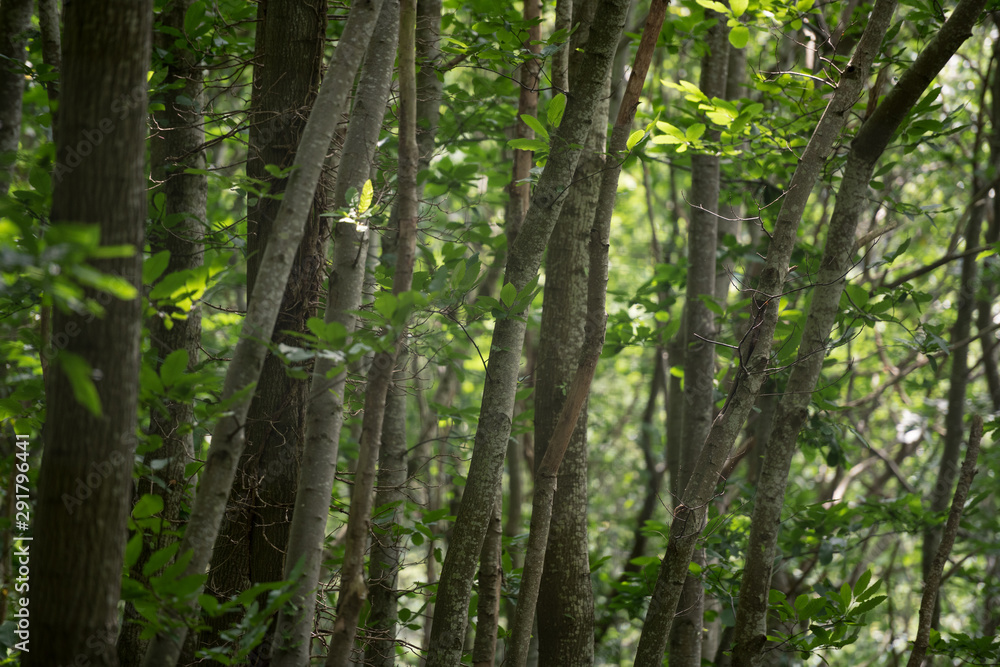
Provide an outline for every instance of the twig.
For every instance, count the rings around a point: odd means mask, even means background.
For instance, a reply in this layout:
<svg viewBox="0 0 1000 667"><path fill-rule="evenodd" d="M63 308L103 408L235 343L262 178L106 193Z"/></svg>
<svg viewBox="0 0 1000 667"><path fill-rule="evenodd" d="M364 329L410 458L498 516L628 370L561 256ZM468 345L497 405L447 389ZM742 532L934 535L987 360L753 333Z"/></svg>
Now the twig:
<svg viewBox="0 0 1000 667"><path fill-rule="evenodd" d="M936 601L940 586L943 569L954 544L964 506L976 471L975 467L983 434L983 420L981 416L974 415L972 422L967 453L962 468L952 504L939 547L924 581L924 588L919 615L918 631L913 650L906 667L920 667L928 649L931 626Z"/></svg>

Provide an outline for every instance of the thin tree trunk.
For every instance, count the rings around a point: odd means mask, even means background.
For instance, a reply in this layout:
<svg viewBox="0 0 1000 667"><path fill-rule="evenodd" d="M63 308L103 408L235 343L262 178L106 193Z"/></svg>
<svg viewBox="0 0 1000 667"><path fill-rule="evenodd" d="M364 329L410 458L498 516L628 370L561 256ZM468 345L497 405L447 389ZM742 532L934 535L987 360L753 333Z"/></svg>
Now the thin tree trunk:
<svg viewBox="0 0 1000 667"><path fill-rule="evenodd" d="M151 253L169 252L169 260L164 275L200 267L203 262L203 244L207 199L207 179L204 173L186 173L187 169L204 170L205 162L202 108L203 100L202 72L198 57L192 50L174 48L175 37L157 32L158 47L171 55L165 84L169 85L165 107L153 114L159 133L151 139L151 155L155 225L150 235ZM144 552L129 574L131 578L144 581L142 569L150 554L173 543L181 522L181 504L192 499L192 489L188 488L185 468L194 458L193 432L195 419L193 402L167 401L163 411L152 408L150 418L150 431L161 438L163 446L146 454L145 459L156 479L142 479L137 486L136 498L151 492L163 498L162 518L166 524L149 544L144 544ZM191 372L198 361L201 330L201 312L196 303L188 312L172 307L150 319L151 347L157 351L157 369L169 355L182 351L188 358L187 370ZM121 666L141 664L147 641L140 638L142 628L140 624L125 622L118 643L118 653ZM185 15L194 0L176 0L163 11L160 18L164 26L183 31ZM127 603L124 617L130 621L139 617L132 604ZM152 462L165 460L167 465L153 468ZM165 221L179 218L179 222L167 225Z"/></svg>
<svg viewBox="0 0 1000 667"><path fill-rule="evenodd" d="M566 398L565 388L572 380L580 363L587 312L589 242L606 148L608 104L610 69L584 149L549 245L559 251L547 254L542 319L538 348L539 372L535 382L535 465L543 461ZM558 471L538 598L537 611L539 662L546 665L587 665L593 662L594 613L588 547L587 407L585 402ZM576 4L583 15L574 15L581 41L589 35L594 2ZM578 51L570 57L570 90L575 90L582 58Z"/></svg>
<svg viewBox="0 0 1000 667"><path fill-rule="evenodd" d="M502 490L498 488L493 512L483 546L480 561L477 613L477 625L472 654L474 667L493 667L496 659L497 633L499 624L501 589L503 574L501 561L502 551Z"/></svg>
<svg viewBox="0 0 1000 667"><path fill-rule="evenodd" d="M378 476L378 486L375 503L378 513L374 520L378 526L373 539L369 564L370 610L367 621L367 645L365 651L365 664L374 667L392 667L396 662L398 603L397 577L404 550L394 528L404 516L405 496L403 490L407 478L406 455L407 444L406 405L406 393L403 379L407 356L404 351L397 364L396 377L387 395L385 416L382 431ZM384 8L395 3L385 2Z"/></svg>
<svg viewBox="0 0 1000 667"><path fill-rule="evenodd" d="M5 0L0 7L0 196L6 195L13 178L21 127L22 103L25 80L24 64L26 59L27 33L31 25L32 0Z"/></svg>
<svg viewBox="0 0 1000 667"><path fill-rule="evenodd" d="M957 535L961 518L971 485L976 472L975 468L979 453L984 428L982 416L974 415L972 422L967 453L961 468L961 472L947 521L942 533L933 561L924 574L924 586L919 615L918 630L913 649L906 667L918 667L922 664L928 648L933 619L936 615L937 600L944 566L947 562Z"/></svg>
<svg viewBox="0 0 1000 667"><path fill-rule="evenodd" d="M715 316L703 299L715 297L716 253L718 234L717 216L720 188L720 160L715 154L692 155L692 166L688 239L688 275L684 311L685 356L684 361L684 408L680 456L679 483L682 488L688 483L714 417L715 346L705 340L716 339ZM687 575L670 639L669 653L673 667L700 667L704 596L700 577ZM709 51L702 59L699 89L710 98L725 97L729 56L728 27L721 16L711 13L715 20L706 37ZM705 562L704 551L699 549L694 559L703 569ZM719 132L708 132L709 140L718 139Z"/></svg>
<svg viewBox="0 0 1000 667"><path fill-rule="evenodd" d="M395 326L395 340L391 350L376 353L368 376L358 464L351 496L351 503L346 532L345 554L341 572L341 585L337 613L326 663L327 667L345 667L350 663L359 618L367 593L363 570L371 520L375 469L379 455L386 397L397 357L405 339L406 320ZM399 45L400 125L399 165L397 175L399 206L399 228L393 289L394 296L409 291L412 283L416 246L416 231L418 214L417 175L419 157L416 139L416 87L415 42L416 0L402 0L400 4Z"/></svg>
<svg viewBox="0 0 1000 667"><path fill-rule="evenodd" d="M733 664L740 667L758 664L766 641L765 628L770 577L780 517L791 459L796 449L796 438L807 416L807 408L822 368L825 346L837 314L845 276L851 265L857 220L866 203L866 194L875 164L906 114L918 100L924 90L968 36L984 5L983 0L963 0L859 131L852 144L831 221L824 253L808 312L798 356L775 416L773 431L767 445L751 521L752 527L736 622ZM867 51L873 26L887 25L892 7L886 7L883 13L877 3L855 57Z"/></svg>
<svg viewBox="0 0 1000 667"><path fill-rule="evenodd" d="M249 407L251 388L258 379L267 349L263 341L269 339L275 323L294 255L302 236L322 167L339 118L344 111L353 79L372 32L381 4L380 0L363 1L352 4L350 15L315 103L297 152L294 170L286 188L273 228L275 232L269 240L241 335L226 375L222 399L231 403L230 411L216 423L197 496L179 553L193 552L185 574L202 574L208 566L236 472L236 467L245 445L243 426ZM149 644L143 664L147 667L173 667L187 633L185 626L173 634L161 633Z"/></svg>
<svg viewBox="0 0 1000 667"><path fill-rule="evenodd" d="M460 660L470 592L496 489L500 481L511 425L525 326L521 313L526 307L519 304L508 315L497 321L492 340L474 450L463 498L439 584L428 664L432 666L452 666ZM543 254L562 206L564 191L571 181L580 152L579 148L585 141L624 22L628 0L615 0L601 4L587 47L580 85L569 101L561 125L552 137L550 156L537 186L523 225L508 257L505 280L526 301L525 291L536 277Z"/></svg>
<svg viewBox="0 0 1000 667"><path fill-rule="evenodd" d="M541 579L539 566L545 559L559 468L571 443L573 433L585 404L603 345L606 319L605 307L608 273L608 255L611 220L615 202L622 158L626 152L626 144L654 47L666 13L666 1L658 0L651 7L626 91L614 126L609 149L610 163L603 171L598 200L590 233L585 334L578 366L566 391L566 398L536 473L531 526L512 641L513 665L525 664L529 646L530 630ZM607 22L599 8L592 25L588 48L594 35L600 35ZM591 652L581 658L559 654L554 656L557 664L593 661ZM585 60L578 72L582 79L589 71ZM596 118L604 118L598 108Z"/></svg>
<svg viewBox="0 0 1000 667"><path fill-rule="evenodd" d="M291 523L284 576L289 578L301 562L302 572L292 601L297 614L283 612L279 614L273 656L274 667L296 667L308 662L325 534L343 421L344 392L347 373L342 370L331 376L339 365L334 358L323 356L315 361L306 420L306 434L294 515ZM347 206L346 194L350 187L360 191L369 175L388 100L397 41L398 1L383 0L375 30L369 43L342 152L332 203L334 209ZM361 305L370 232L358 229L354 223L337 223L334 232L335 243L333 271L330 276L325 321L327 325L338 324L345 330L345 350L357 324L356 312Z"/></svg>
<svg viewBox="0 0 1000 667"><path fill-rule="evenodd" d="M510 200L508 207L507 228L508 246L512 247L529 206L531 191L531 185L528 181L533 160L533 151L514 149L513 179L509 187ZM532 58L525 61L519 68L519 91L518 118L515 122L516 139L534 139L534 131L521 119L522 115L535 116L537 112L540 63L538 59ZM524 48L535 54L540 53L540 25L534 25L529 28ZM540 0L524 0L523 16L525 21L532 21L540 17Z"/></svg>
<svg viewBox="0 0 1000 667"><path fill-rule="evenodd" d="M781 292L796 239L797 228L812 189L849 112L860 93L892 12L893 0L877 4L867 28L868 38L862 44L841 80L800 160L778 215L765 265L761 272L756 300L754 347L740 352L745 360L729 403L714 421L690 481L684 489L675 509L666 551L661 564L637 650L635 665L642 667L657 667L661 664L671 624L697 541L704 524L708 504L714 495L719 476L758 394L769 357L778 313L776 296ZM892 5L889 12L884 11L886 3Z"/></svg>
<svg viewBox="0 0 1000 667"><path fill-rule="evenodd" d="M56 148L52 217L53 224L88 224L99 228L102 246L129 245L134 251L130 256L92 261L93 269L118 276L137 290L131 298L122 299L87 289L87 296L104 306L102 318L55 310L54 328L72 334L59 354L46 393L47 413L34 528L35 540L27 545L31 558L31 646L21 654L22 664L33 667L72 664L115 666L119 596L136 440L141 321L141 272L144 225L147 216L144 160L146 129L146 78L151 57L152 2L111 0L99 11L78 2L67 5L61 127ZM99 405L86 406L76 397L70 377L90 384ZM124 111L112 112L123 98L136 101Z"/></svg>

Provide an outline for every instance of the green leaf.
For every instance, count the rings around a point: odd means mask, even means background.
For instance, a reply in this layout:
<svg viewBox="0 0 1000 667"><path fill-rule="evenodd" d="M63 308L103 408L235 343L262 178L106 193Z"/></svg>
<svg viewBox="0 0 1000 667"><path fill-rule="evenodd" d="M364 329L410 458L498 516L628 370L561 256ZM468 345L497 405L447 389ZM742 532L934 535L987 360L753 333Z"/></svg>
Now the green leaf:
<svg viewBox="0 0 1000 667"><path fill-rule="evenodd" d="M645 132L642 130L634 130L629 137L626 143L627 150L631 151L638 142L645 136Z"/></svg>
<svg viewBox="0 0 1000 667"><path fill-rule="evenodd" d="M153 255L145 260L143 266L143 284L152 284L155 280L161 276L168 266L170 257L170 251L164 250Z"/></svg>
<svg viewBox="0 0 1000 667"><path fill-rule="evenodd" d="M547 119L550 126L555 127L559 127L566 107L566 96L560 92L552 100L549 104L547 111Z"/></svg>
<svg viewBox="0 0 1000 667"><path fill-rule="evenodd" d="M128 568L132 567L137 563L142 551L143 543L143 537L141 532L136 532L129 540L126 547L125 558L125 563Z"/></svg>
<svg viewBox="0 0 1000 667"><path fill-rule="evenodd" d="M92 370L90 365L82 356L66 351L62 351L57 358L71 385L76 400L81 404L95 417L100 417L102 413L100 398L95 385L91 377Z"/></svg>
<svg viewBox="0 0 1000 667"><path fill-rule="evenodd" d="M150 576L154 574L158 571L172 559L180 547L180 542L178 541L158 550L152 554L143 568L143 575Z"/></svg>
<svg viewBox="0 0 1000 667"><path fill-rule="evenodd" d="M859 597L867 588L870 582L872 575L871 569L866 571L860 575L853 588L853 593L854 597Z"/></svg>
<svg viewBox="0 0 1000 667"><path fill-rule="evenodd" d="M509 308L513 303L516 297L517 293L516 287L511 283L506 283L501 290L501 301Z"/></svg>
<svg viewBox="0 0 1000 667"><path fill-rule="evenodd" d="M731 0L730 5L733 17L738 18L744 14L748 7L749 0Z"/></svg>
<svg viewBox="0 0 1000 667"><path fill-rule="evenodd" d="M182 348L171 352L162 363L159 374L165 386L170 386L175 385L182 376L188 367L189 357L187 350Z"/></svg>
<svg viewBox="0 0 1000 667"><path fill-rule="evenodd" d="M814 4L814 0L798 0L795 7L796 11L800 12L804 12L810 10Z"/></svg>
<svg viewBox="0 0 1000 667"><path fill-rule="evenodd" d="M887 599L887 596L883 595L871 598L860 604L853 612L858 615L864 614L873 609Z"/></svg>
<svg viewBox="0 0 1000 667"><path fill-rule="evenodd" d="M544 141L536 139L529 139L521 138L508 141L508 145L512 148L519 150L538 151L548 151L548 143Z"/></svg>
<svg viewBox="0 0 1000 667"><path fill-rule="evenodd" d="M520 117L525 124L530 128L539 136L543 137L547 140L549 136L548 132L538 119L527 114L521 114Z"/></svg>
<svg viewBox="0 0 1000 667"><path fill-rule="evenodd" d="M370 179L364 183L361 193L360 200L357 209L359 214L363 214L370 208L373 197L373 187Z"/></svg>
<svg viewBox="0 0 1000 667"><path fill-rule="evenodd" d="M154 494L144 494L136 503L132 512L133 519L141 519L150 517L163 510L164 504L162 496Z"/></svg>
<svg viewBox="0 0 1000 667"><path fill-rule="evenodd" d="M743 49L747 44L749 40L749 29L745 26L737 26L732 29L729 34L729 41L734 48Z"/></svg>
<svg viewBox="0 0 1000 667"><path fill-rule="evenodd" d="M722 3L711 0L696 0L697 4L703 7L725 15L729 14L728 8Z"/></svg>
<svg viewBox="0 0 1000 667"><path fill-rule="evenodd" d="M685 133L685 136L688 141L695 141L703 135L706 129L705 125L701 123L697 123L688 127Z"/></svg>

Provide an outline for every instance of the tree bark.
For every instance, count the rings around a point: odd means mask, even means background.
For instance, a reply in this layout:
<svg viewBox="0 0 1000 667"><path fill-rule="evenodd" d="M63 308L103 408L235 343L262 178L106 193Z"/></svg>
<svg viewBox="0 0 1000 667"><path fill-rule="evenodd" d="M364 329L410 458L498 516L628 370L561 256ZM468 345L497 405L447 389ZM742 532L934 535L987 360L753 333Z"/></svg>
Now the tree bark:
<svg viewBox="0 0 1000 667"><path fill-rule="evenodd" d="M983 435L983 418L976 414L972 421L967 453L961 468L961 472L952 503L950 512L932 563L926 570L924 577L924 586L919 615L918 630L913 649L906 667L920 667L928 650L930 634L933 619L936 615L936 600L939 592L943 570L955 541L967 497L976 472L975 468Z"/></svg>
<svg viewBox="0 0 1000 667"><path fill-rule="evenodd" d="M294 515L291 523L284 576L289 578L300 561L303 569L292 601L297 613L293 615L283 611L279 615L273 657L274 667L295 667L308 661L330 499L336 470L343 412L346 371L334 372L343 365L333 356L323 355L315 362L307 411L305 440ZM350 187L360 191L369 176L388 100L398 36L398 0L383 0L361 73L341 157L332 203L334 210L347 206L346 194ZM335 243L333 271L330 276L325 322L341 324L347 337L343 349L347 348L357 323L356 312L361 306L370 231L358 231L354 223L337 223L334 230Z"/></svg>
<svg viewBox="0 0 1000 667"><path fill-rule="evenodd" d="M720 183L720 161L717 155L707 154L692 155L692 164L688 242L688 274L684 311L685 354L684 359L684 405L680 454L679 483L682 488L688 483L714 416L715 346L707 341L716 339L715 316L703 299L714 299L715 291ZM700 577L687 575L670 639L669 655L675 667L700 667L704 603L704 594ZM706 37L709 52L702 59L699 87L707 97L725 98L729 57L728 27L720 15L708 12L716 18ZM700 549L694 558L703 568L705 557ZM719 132L706 133L710 141L719 139Z"/></svg>
<svg viewBox="0 0 1000 667"><path fill-rule="evenodd" d="M375 502L377 514L374 518L377 525L372 543L369 567L370 609L367 621L367 645L365 649L365 664L374 667L392 667L396 662L398 604L397 577L404 550L394 529L404 516L404 504L406 500L403 489L407 479L406 453L407 447L406 396L403 377L407 358L404 352L397 363L396 377L387 395L379 458L378 485Z"/></svg>
<svg viewBox="0 0 1000 667"><path fill-rule="evenodd" d="M169 252L169 260L164 275L200 267L203 261L207 198L207 178L204 173L184 173L189 169L205 169L202 72L197 54L190 49L176 49L174 37L157 31L157 47L167 54L167 97L165 107L152 115L158 131L151 140L154 227L149 234L151 253ZM152 407L150 415L150 432L162 439L162 447L145 454L145 462L153 471L153 477L140 480L136 490L136 499L151 492L163 498L162 516L166 526L145 546L143 554L128 576L143 581L142 567L150 554L171 544L181 526L181 505L192 500L193 491L187 484L186 465L194 460L193 434L195 419L193 402L168 400L162 410ZM199 358L201 327L200 307L195 303L189 311L172 307L156 314L149 322L151 347L157 351L157 371L170 353L184 350L188 359L187 371L192 371ZM118 641L118 654L121 665L140 665L147 642L141 638L141 624L125 623ZM184 18L194 0L175 0L159 15L163 25L183 32ZM127 620L139 618L134 608L129 602L124 613ZM153 468L152 463L165 461L165 466Z"/></svg>
<svg viewBox="0 0 1000 667"><path fill-rule="evenodd" d="M263 340L269 339L275 323L295 252L302 237L324 160L365 48L370 38L381 4L380 0L362 0L353 4L343 36L338 45L300 142L294 166L266 249L240 339L226 375L222 398L231 408L216 424L198 492L179 553L194 552L185 574L202 574L208 566L236 471L236 467L245 445L244 430L253 385L257 382L266 352ZM187 633L184 627L173 635L161 633L149 644L143 664L147 667L174 665Z"/></svg>
<svg viewBox="0 0 1000 667"><path fill-rule="evenodd" d="M720 472L724 467L737 437L756 399L770 354L778 312L778 302L795 242L797 228L811 191L841 129L863 86L894 7L893 0L877 4L868 25L866 36L847 69L803 153L779 212L765 264L755 294L761 312L755 313L756 343L741 369L740 379L731 396L731 401L714 421L697 463L675 509L666 551L661 564L637 650L636 666L659 667L684 580L707 512L707 504L714 496Z"/></svg>
<svg viewBox="0 0 1000 667"><path fill-rule="evenodd" d="M31 554L31 628L34 641L21 656L23 665L44 667L88 661L90 665L115 666L119 596L136 439L141 320L140 298L121 299L88 290L87 296L103 305L103 317L55 310L54 330L67 332L69 340L55 359L58 369L52 374L46 394L47 413L34 528L35 540L26 544ZM112 1L96 7L75 3L67 4L61 127L57 147L51 220L57 224L90 224L99 227L102 246L127 245L134 250L129 256L91 261L95 270L118 275L138 290L141 286L141 264L146 205L144 158L146 127L146 80L151 54L152 3L147 1ZM68 375L74 368L96 387L100 413L87 409L76 397Z"/></svg>
<svg viewBox="0 0 1000 667"><path fill-rule="evenodd" d="M32 0L6 0L0 7L0 196L6 196L13 178L21 127L22 103L25 81L24 65L26 58L27 32L31 25Z"/></svg>
<svg viewBox="0 0 1000 667"><path fill-rule="evenodd" d="M493 512L484 542L480 559L476 634L472 654L474 667L491 667L495 664L501 593L503 574L501 558L502 554L502 490L498 488Z"/></svg>
<svg viewBox="0 0 1000 667"><path fill-rule="evenodd" d="M289 377L282 358L268 353L251 405L246 426L247 446L240 461L236 481L213 559L210 588L222 601L256 583L282 580L285 551L295 502L294 493L304 439L308 381ZM251 201L248 211L247 266L247 288L252 297L266 247L272 236L281 196L289 182L267 172L268 165L287 168L294 162L295 152L320 82L326 23L325 11L297 0L266 0L259 5L247 173L268 194ZM323 277L324 227L318 215L321 208L314 203L292 265L271 344L302 345L296 334L309 332L305 322L316 314ZM221 616L209 622L217 632L231 624L239 613Z"/></svg>
<svg viewBox="0 0 1000 667"><path fill-rule="evenodd" d="M535 466L543 460L567 397L565 389L575 376L581 359L587 310L589 244L606 150L608 102L611 69L594 112L594 120L570 188L554 229L546 262L542 317L538 351L538 369L535 384ZM594 612L588 548L587 406L585 402L558 470L538 598L538 622L539 663L547 665L585 665L593 663ZM594 3L578 3L574 20L583 39L589 34L591 16L586 16L587 8L594 10ZM582 59L577 51L570 57L570 91L575 90Z"/></svg>
<svg viewBox="0 0 1000 667"><path fill-rule="evenodd" d="M375 468L379 455L386 398L397 356L404 343L406 325L405 321L396 325L392 350L376 352L368 378L358 464L351 496L351 504L346 531L345 555L341 571L341 585L337 613L326 663L327 667L346 667L350 663L359 617L367 594L363 571L371 521ZM419 157L416 139L416 85L415 40L416 0L402 0L400 4L399 45L400 126L398 173L399 229L392 293L397 296L410 290L415 260L418 211L417 174Z"/></svg>
<svg viewBox="0 0 1000 667"><path fill-rule="evenodd" d="M766 640L765 629L770 578L780 517L791 459L796 449L796 438L808 414L808 405L822 369L826 344L837 314L845 276L851 266L857 221L866 203L866 196L874 165L906 115L932 80L969 35L984 5L982 0L963 0L859 131L852 144L831 221L824 252L809 308L798 355L775 415L774 428L766 448L751 521L752 526L746 567L743 574L739 607L737 613L733 664L739 667L759 664ZM868 39L874 25L883 26L881 6L877 4L854 58L868 50ZM885 23L891 13L887 7Z"/></svg>
<svg viewBox="0 0 1000 667"><path fill-rule="evenodd" d="M520 308L497 321L494 331L472 460L463 498L440 580L427 665L453 665L460 659L470 591L496 489L500 481L511 425L525 326ZM509 254L504 283L509 283L521 295L536 276L547 243L563 203L563 193L571 181L580 152L594 118L594 111L623 26L628 2L624 0L615 0L601 4L588 45L580 85L568 103L561 125L552 137L550 156L537 186L523 225Z"/></svg>

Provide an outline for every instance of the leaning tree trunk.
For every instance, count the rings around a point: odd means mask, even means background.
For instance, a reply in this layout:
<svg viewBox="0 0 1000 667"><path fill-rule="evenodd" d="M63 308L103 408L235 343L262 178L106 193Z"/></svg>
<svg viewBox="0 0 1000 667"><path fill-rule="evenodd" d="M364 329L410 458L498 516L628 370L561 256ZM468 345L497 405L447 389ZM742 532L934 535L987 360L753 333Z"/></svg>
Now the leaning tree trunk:
<svg viewBox="0 0 1000 667"><path fill-rule="evenodd" d="M866 36L848 67L803 153L779 212L754 299L753 326L756 332L740 352L741 364L729 402L713 423L698 460L675 508L666 551L661 564L637 650L635 665L646 667L659 667L691 559L705 520L707 509L736 439L758 395L770 354L778 312L778 302L795 242L798 225L812 189L849 112L861 91L894 7L894 0L886 0L877 4L866 30Z"/></svg>
<svg viewBox="0 0 1000 667"><path fill-rule="evenodd" d="M381 3L377 0L363 0L352 5L343 36L340 40L299 144L293 171L286 188L261 265L248 312L225 379L222 400L230 402L230 409L216 424L198 492L179 552L193 551L185 575L203 574L208 566L245 442L242 426L249 410L250 393L259 376L267 350L263 341L271 338L295 252L303 235L322 167L338 121L345 108L354 77L373 30ZM176 662L188 628L184 626L174 633L160 633L150 643L143 664L147 667L172 667Z"/></svg>
<svg viewBox="0 0 1000 667"><path fill-rule="evenodd" d="M295 667L308 661L331 493L336 472L347 372L343 371L328 378L338 364L331 357L323 356L315 362L306 421L306 433L296 500L296 510L291 522L284 575L289 578L301 563L302 571L292 600L294 613L282 611L279 615L273 652L274 667ZM333 199L334 209L347 206L346 195L351 187L360 192L369 176L388 99L397 40L398 0L385 0L380 9L375 33L369 43L343 148ZM370 231L358 229L354 223L339 222L335 228L334 268L330 276L325 321L327 325L338 324L344 329L345 349L357 323L356 312L361 306Z"/></svg>
<svg viewBox="0 0 1000 667"><path fill-rule="evenodd" d="M716 339L715 316L703 299L714 299L716 288L717 215L720 189L720 160L716 154L692 155L692 166L688 239L688 273L684 312L685 355L684 360L684 404L678 480L682 488L688 483L711 424L714 408L715 346L706 341ZM670 639L669 654L673 667L700 667L704 603L704 593L700 577L687 575ZM725 97L729 56L728 28L722 16L713 13L715 20L706 37L709 51L702 59L699 88L710 98ZM700 549L694 558L704 568L705 552ZM709 140L718 140L719 132L709 132Z"/></svg>
<svg viewBox="0 0 1000 667"><path fill-rule="evenodd" d="M294 505L298 468L304 437L308 381L288 376L283 359L268 353L252 401L246 427L246 444L213 561L209 588L222 601L256 583L282 580L284 557ZM287 169L294 161L295 151L320 82L326 23L326 13L298 0L265 0L258 5L257 50L251 101L247 177L258 180L266 194L257 197L248 208L247 287L252 299L265 250L274 232L275 221L281 201L277 197L287 188L287 178L277 178L267 171L269 165ZM315 316L323 279L324 233L315 203L293 262L271 344L301 345L297 334L308 333L307 320ZM232 623L238 614L228 614L209 621L216 633Z"/></svg>
<svg viewBox="0 0 1000 667"><path fill-rule="evenodd" d="M590 231L594 218L606 146L608 102L611 72L610 68L586 143L553 233L546 261L542 318L537 354L544 372L537 375L535 386L535 463L538 471L567 398L565 388L576 374L583 345L587 306ZM545 549L544 568L538 594L537 616L539 663L547 665L592 664L594 647L594 614L589 562L587 506L587 407L584 403L558 472L558 481L552 502L552 520ZM586 45L597 3L577 2L574 7L574 25L578 26L571 43L575 46ZM569 84L573 91L581 75L582 53L571 48Z"/></svg>
<svg viewBox="0 0 1000 667"><path fill-rule="evenodd" d="M861 128L852 144L841 183L803 333L798 355L774 419L774 428L766 448L751 521L752 527L737 613L733 664L746 667L759 664L766 641L765 627L771 569L791 459L796 449L796 438L807 416L809 402L822 368L825 346L836 317L846 274L851 267L857 221L867 201L866 196L874 166L905 116L940 70L968 37L984 6L984 0L962 0L945 23ZM881 40L882 25L887 26L893 8L877 5L854 58ZM879 26L879 33L870 35L875 24Z"/></svg>
<svg viewBox="0 0 1000 667"><path fill-rule="evenodd" d="M497 321L493 336L473 455L462 503L457 518L438 589L428 665L455 665L460 659L472 583L489 516L493 510L495 493L500 480L511 427L521 353L526 325L522 317L547 244L563 203L563 193L571 181L580 153L579 148L585 141L623 26L628 0L614 0L601 4L589 41L580 84L568 104L561 125L552 137L549 160L541 176L523 225L509 254L504 283L509 295L511 289L519 296L507 302L507 314Z"/></svg>
<svg viewBox="0 0 1000 667"><path fill-rule="evenodd" d="M104 306L100 318L57 307L53 321L54 331L65 332L69 342L58 354L46 394L48 420L44 426L45 445L41 465L33 542L27 544L31 557L31 629L34 640L21 658L23 665L45 667L68 664L117 665L115 642L117 636L119 596L136 439L141 320L140 298L143 233L147 214L145 186L146 84L151 52L152 2L111 0L100 11L79 2L67 4L60 124L51 217L53 224L92 225L99 229L102 246L130 246L129 255L91 261L93 269L120 277L125 298L87 290L87 296ZM135 100L125 111L118 108L122 99Z"/></svg>
<svg viewBox="0 0 1000 667"><path fill-rule="evenodd" d="M326 662L327 667L346 667L351 662L358 622L367 594L363 569L370 529L376 466L379 456L387 394L398 354L404 344L407 325L405 316L392 327L394 339L391 350L376 352L368 375L358 461L346 531L344 560L341 571L341 585L335 621ZM399 44L400 126L398 172L399 225L392 293L396 296L411 290L416 247L416 231L418 215L417 174L419 157L416 140L416 85L415 40L416 0L400 0Z"/></svg>

